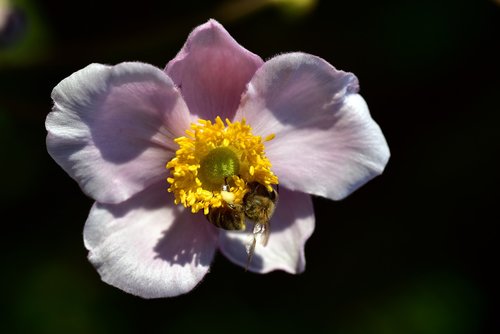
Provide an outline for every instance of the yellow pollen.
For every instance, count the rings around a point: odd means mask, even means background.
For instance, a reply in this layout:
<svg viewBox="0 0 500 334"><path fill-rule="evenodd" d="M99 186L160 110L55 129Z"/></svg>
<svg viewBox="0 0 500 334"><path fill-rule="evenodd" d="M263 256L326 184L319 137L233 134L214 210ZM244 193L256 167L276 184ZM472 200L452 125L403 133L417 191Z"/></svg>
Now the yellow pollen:
<svg viewBox="0 0 500 334"><path fill-rule="evenodd" d="M271 134L267 136L266 137L264 140L266 142L271 140L275 138L275 134L273 134L275 133Z"/></svg>
<svg viewBox="0 0 500 334"><path fill-rule="evenodd" d="M265 155L265 148L261 137L253 135L251 127L244 120L233 122L226 119L225 124L220 117L216 117L215 122L200 119L197 123L192 123L189 129L185 131L186 135L174 139L179 146L174 158L167 163L166 168L170 170L171 175L166 179L170 186L168 191L173 193L175 197L175 204L181 204L195 213L202 210L205 215L212 209L227 204L239 204L243 203L243 197L248 190L247 184L251 182L258 182L270 188L272 184L278 184L278 178L271 170L271 163ZM265 137L264 141L272 140L276 135L271 134Z"/></svg>

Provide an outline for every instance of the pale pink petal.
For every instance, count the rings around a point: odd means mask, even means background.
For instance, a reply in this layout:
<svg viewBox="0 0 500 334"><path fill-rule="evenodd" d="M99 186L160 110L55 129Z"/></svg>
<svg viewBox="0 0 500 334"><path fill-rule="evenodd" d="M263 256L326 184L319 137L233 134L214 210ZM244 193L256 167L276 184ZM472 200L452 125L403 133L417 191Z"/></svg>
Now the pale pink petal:
<svg viewBox="0 0 500 334"><path fill-rule="evenodd" d="M165 71L179 87L191 113L200 118L213 120L217 116L231 119L234 115L245 87L257 69L263 62L260 57L250 52L237 43L222 26L214 20L209 20L208 22L196 28L189 36L184 46L174 59L167 64Z"/></svg>
<svg viewBox="0 0 500 334"><path fill-rule="evenodd" d="M266 273L275 270L283 270L290 273L302 273L305 269L304 245L314 230L315 219L311 197L307 194L290 191L280 186L279 201L275 213L271 220L271 230L268 243L265 247L257 243L254 255L248 269L253 272ZM225 256L238 265L245 267L247 262L247 255L245 247L249 240L250 231L253 224L248 220L249 231L243 233L220 231L220 249Z"/></svg>
<svg viewBox="0 0 500 334"><path fill-rule="evenodd" d="M190 123L189 113L181 96L169 77L161 70L153 66L141 63L123 63L115 66L93 64L73 74L59 83L52 92L54 103L53 111L47 116L46 127L48 132L47 141L48 152L65 171L78 182L85 193L100 202L107 203L119 203L161 179L166 179L168 173L165 166L177 147L172 138L183 135Z"/></svg>
<svg viewBox="0 0 500 334"><path fill-rule="evenodd" d="M195 215L174 205L172 195L166 191L166 182L151 187L120 204L95 204L90 213L84 229L84 243L89 252L89 259L105 282L132 294L145 298L154 298L174 296L185 293L193 289L207 273L216 248L216 236L212 227L204 220L202 215Z"/></svg>
<svg viewBox="0 0 500 334"><path fill-rule="evenodd" d="M357 94L358 84L356 77L352 74L337 70L321 58L301 53L279 55L265 63L258 71L252 80L235 119L246 118L247 122L252 125L254 133L265 137L273 132L277 137L266 144L267 156L273 165L273 170L279 178L280 184L288 188L322 196L337 200L345 197L362 185L383 171L390 155L386 141L379 127L371 117L367 105L361 96Z"/></svg>

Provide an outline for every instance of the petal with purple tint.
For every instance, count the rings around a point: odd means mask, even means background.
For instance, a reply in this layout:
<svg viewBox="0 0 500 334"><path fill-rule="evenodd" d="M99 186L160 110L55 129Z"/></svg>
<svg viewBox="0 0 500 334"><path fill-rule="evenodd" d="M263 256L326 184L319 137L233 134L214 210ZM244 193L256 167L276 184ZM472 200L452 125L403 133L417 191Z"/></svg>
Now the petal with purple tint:
<svg viewBox="0 0 500 334"><path fill-rule="evenodd" d="M202 119L212 120L219 115L222 119L233 118L246 85L263 62L260 57L250 52L237 43L222 26L214 20L210 20L205 24L197 27L189 36L184 46L174 59L167 64L165 71L179 87L191 113Z"/></svg>
<svg viewBox="0 0 500 334"><path fill-rule="evenodd" d="M87 195L102 203L117 203L127 199L160 179L166 179L168 172L164 166L177 147L172 139L184 134L190 123L189 113L183 100L170 78L161 70L153 66L141 63L123 63L115 66L93 64L73 74L59 83L52 92L54 106L46 121L47 135L47 147L50 154L65 171L76 180Z"/></svg>
<svg viewBox="0 0 500 334"><path fill-rule="evenodd" d="M314 229L315 220L311 196L306 194L292 191L280 187L279 201L270 223L271 227L268 243L265 247L257 243L254 254L248 270L259 273L266 273L275 270L283 270L290 273L302 273L305 269L305 260L304 249L305 243L311 235ZM233 262L245 268L247 262L246 246L249 240L250 231L244 233L221 231L220 236L220 248L223 254ZM252 223L248 222L250 230Z"/></svg>
<svg viewBox="0 0 500 334"><path fill-rule="evenodd" d="M208 271L216 248L216 235L213 228L205 222L201 215L194 215L187 211L174 206L172 196L166 190L166 184L164 182L152 186L121 204L94 204L86 223L84 231L84 243L89 252L89 259L105 282L132 294L145 298L156 298L174 296L188 292L196 286Z"/></svg>
<svg viewBox="0 0 500 334"><path fill-rule="evenodd" d="M266 144L266 153L273 166L273 170L279 178L280 184L288 188L337 200L343 198L383 171L390 155L386 141L379 127L371 117L367 105L361 96L357 94L358 86L357 78L353 74L337 70L321 58L301 53L292 53L278 56L265 63L258 71L250 83L236 116L237 120L244 117L252 127L255 134L265 137L273 132L277 136Z"/></svg>

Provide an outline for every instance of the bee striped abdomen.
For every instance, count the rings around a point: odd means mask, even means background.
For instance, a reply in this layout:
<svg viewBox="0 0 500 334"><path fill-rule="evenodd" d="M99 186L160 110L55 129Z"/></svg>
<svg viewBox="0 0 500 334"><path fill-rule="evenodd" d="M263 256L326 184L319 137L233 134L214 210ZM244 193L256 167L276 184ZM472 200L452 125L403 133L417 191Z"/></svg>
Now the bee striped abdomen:
<svg viewBox="0 0 500 334"><path fill-rule="evenodd" d="M207 216L208 221L217 227L227 230L245 230L246 227L245 222L245 216L244 212L236 207L234 208L227 207L223 206L225 207L212 208L209 212Z"/></svg>

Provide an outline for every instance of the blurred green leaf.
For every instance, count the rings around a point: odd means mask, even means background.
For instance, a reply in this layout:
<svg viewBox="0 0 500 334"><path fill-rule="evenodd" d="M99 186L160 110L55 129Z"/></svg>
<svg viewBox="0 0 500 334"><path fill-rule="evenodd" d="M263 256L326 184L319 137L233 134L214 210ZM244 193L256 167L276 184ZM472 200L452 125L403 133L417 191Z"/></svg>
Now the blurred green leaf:
<svg viewBox="0 0 500 334"><path fill-rule="evenodd" d="M457 275L446 273L435 273L411 279L397 287L392 288L373 299L354 303L348 311L348 316L339 328L338 334L470 334L479 328L483 305L483 297L480 291L470 282Z"/></svg>
<svg viewBox="0 0 500 334"><path fill-rule="evenodd" d="M16 40L11 41L5 46L0 46L0 69L3 67L17 66L37 63L45 59L48 55L50 47L50 37L48 28L43 17L34 2L29 0L12 0L10 5L14 13L11 15L17 15L18 25L15 29L22 30L17 32Z"/></svg>

